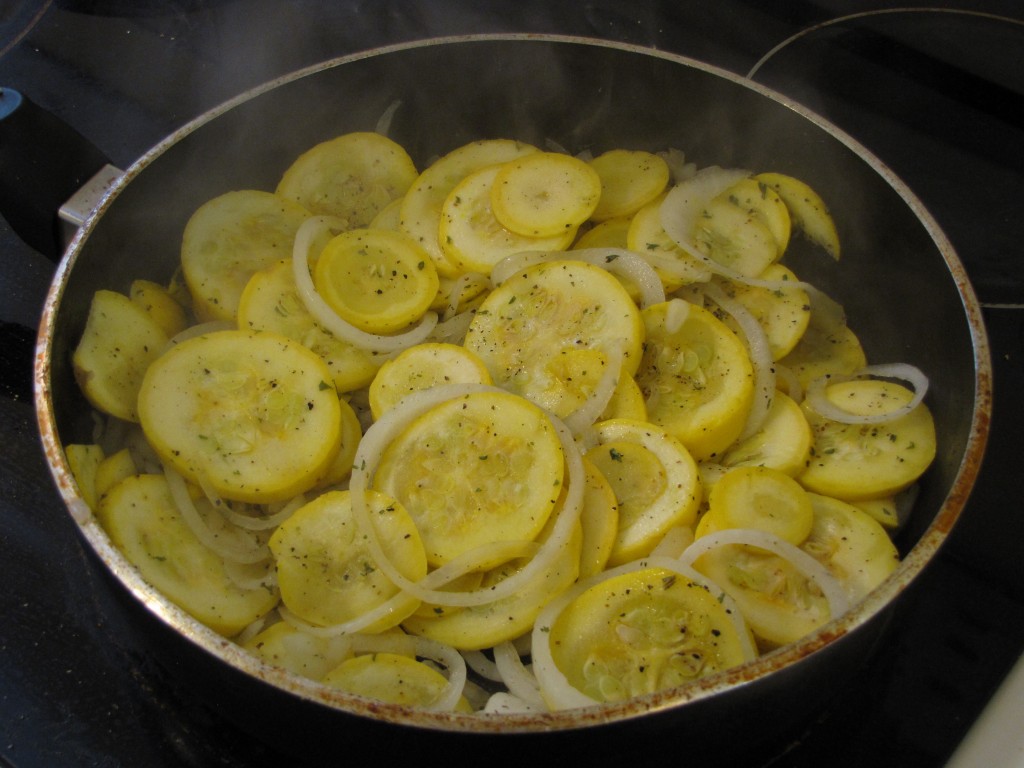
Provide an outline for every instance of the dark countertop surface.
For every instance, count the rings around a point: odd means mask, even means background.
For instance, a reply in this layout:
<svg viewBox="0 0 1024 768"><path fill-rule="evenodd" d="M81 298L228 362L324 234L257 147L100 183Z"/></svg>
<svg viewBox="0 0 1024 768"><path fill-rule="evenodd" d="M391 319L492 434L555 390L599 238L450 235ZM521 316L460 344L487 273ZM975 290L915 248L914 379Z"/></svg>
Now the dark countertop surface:
<svg viewBox="0 0 1024 768"><path fill-rule="evenodd" d="M416 0L163 0L6 1L0 8L0 86L22 91L87 137L117 166L124 169L165 135L242 91L304 66L376 46L429 37L486 32L542 32L606 38L677 52L746 75L811 107L865 144L914 189L950 237L970 276L984 309L995 374L995 409L986 464L962 519L937 559L906 592L881 651L830 707L798 734L781 734L777 750L750 757L751 766L943 766L1024 647L1024 558L1020 557L1020 436L1024 427L1024 257L1020 191L1024 186L1024 9L1016 0L932 3L911 10L894 3L829 0L678 2L581 2ZM31 365L36 323L55 266L27 244L0 218L0 373L0 577L0 765L28 768L55 766L257 766L295 763L209 708L147 651L136 614L88 551L54 489L38 439L31 390Z"/></svg>

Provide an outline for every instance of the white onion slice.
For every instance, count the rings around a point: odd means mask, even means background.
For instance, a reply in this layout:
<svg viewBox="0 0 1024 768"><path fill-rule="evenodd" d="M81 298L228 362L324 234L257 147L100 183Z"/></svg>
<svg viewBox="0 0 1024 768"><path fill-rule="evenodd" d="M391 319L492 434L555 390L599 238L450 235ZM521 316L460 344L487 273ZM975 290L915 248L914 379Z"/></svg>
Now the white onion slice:
<svg viewBox="0 0 1024 768"><path fill-rule="evenodd" d="M533 265L565 258L565 252L559 251L522 251L505 257L492 267L490 274L490 281L492 286L497 287L519 272Z"/></svg>
<svg viewBox="0 0 1024 768"><path fill-rule="evenodd" d="M479 289L477 293L487 289L490 285L489 277L477 272L468 272L457 277L451 287L447 304L442 318L446 321L456 316L460 305L464 296L475 288Z"/></svg>
<svg viewBox="0 0 1024 768"><path fill-rule="evenodd" d="M709 166L677 184L667 194L661 205L660 211L662 228L679 247L701 263L712 273L740 281L747 281L745 276L725 266L704 254L693 241L692 234L709 201L735 184L751 175L749 171L738 169L725 169L718 166Z"/></svg>
<svg viewBox="0 0 1024 768"><path fill-rule="evenodd" d="M673 335L681 329L689 317L691 304L687 301L678 297L670 299L666 308L665 321L665 328L668 334Z"/></svg>
<svg viewBox="0 0 1024 768"><path fill-rule="evenodd" d="M299 494L275 512L262 516L245 514L232 509L227 503L217 507L226 520L241 528L254 531L274 529L286 520L306 502L304 494Z"/></svg>
<svg viewBox="0 0 1024 768"><path fill-rule="evenodd" d="M530 540L506 540L486 543L464 552L433 571L417 583L423 590L435 590L443 587L461 576L489 568L495 563L502 563L535 556L540 548L540 544ZM457 591L449 592L443 591L439 594L459 595ZM442 599L439 604L446 605L455 605Z"/></svg>
<svg viewBox="0 0 1024 768"><path fill-rule="evenodd" d="M270 617L274 615L273 610L269 613L261 616L248 625L236 635L232 638L236 644L243 646L250 640L262 631L268 624Z"/></svg>
<svg viewBox="0 0 1024 768"><path fill-rule="evenodd" d="M164 474L175 505L188 526L203 545L227 561L243 564L259 563L271 557L270 549L265 545L250 547L239 547L225 542L206 524L191 498L184 477L165 464Z"/></svg>
<svg viewBox="0 0 1024 768"><path fill-rule="evenodd" d="M501 682L501 675L498 671L496 663L487 657L482 651L476 650L462 650L461 652L469 669L470 669L483 679L495 682Z"/></svg>
<svg viewBox="0 0 1024 768"><path fill-rule="evenodd" d="M468 310L448 318L437 324L428 336L428 340L438 341L461 344L475 315L475 310Z"/></svg>
<svg viewBox="0 0 1024 768"><path fill-rule="evenodd" d="M362 349L380 352L395 352L422 342L427 338L437 323L437 313L428 311L413 328L400 334L382 335L369 333L355 327L340 317L315 290L309 267L309 251L314 241L326 230L342 230L347 228L341 220L328 216L314 216L304 221L297 231L293 248L292 266L298 293L305 307L319 324L338 338Z"/></svg>
<svg viewBox="0 0 1024 768"><path fill-rule="evenodd" d="M524 269L539 263L560 260L573 260L582 261L630 279L640 292L640 306L644 307L664 301L665 296L663 284L646 256L631 250L622 248L586 248L566 251L525 251L508 256L495 265L491 273L491 283L497 286Z"/></svg>
<svg viewBox="0 0 1024 768"><path fill-rule="evenodd" d="M241 589L250 590L276 587L277 583L277 576L275 564L269 559L258 564L243 564L229 561L225 561L225 572L233 583ZM255 565L261 565L263 570L251 573Z"/></svg>
<svg viewBox="0 0 1024 768"><path fill-rule="evenodd" d="M533 674L527 669L514 646L511 642L504 642L494 647L493 651L496 667L504 684L510 693L528 704L541 709L547 709L539 690L539 686Z"/></svg>
<svg viewBox="0 0 1024 768"><path fill-rule="evenodd" d="M489 715L530 714L547 711L547 707L541 708L531 705L510 693L500 691L491 695L487 700L482 710L482 714Z"/></svg>
<svg viewBox="0 0 1024 768"><path fill-rule="evenodd" d="M717 531L699 538L685 550L679 559L682 564L690 566L702 555L718 547L730 545L751 546L768 551L790 562L798 571L818 585L829 604L830 614L833 619L846 612L849 607L849 601L845 591L836 577L832 575L824 565L802 549L768 532L754 529L737 528Z"/></svg>
<svg viewBox="0 0 1024 768"><path fill-rule="evenodd" d="M375 128L375 132L386 137L389 133L394 116L398 109L402 104L401 100L395 100L387 107L378 120Z"/></svg>
<svg viewBox="0 0 1024 768"><path fill-rule="evenodd" d="M696 164L691 162L686 161L685 153L677 148L670 148L666 150L656 153L663 158L668 166L671 180L673 184L677 184L684 180L693 176L696 172Z"/></svg>
<svg viewBox="0 0 1024 768"><path fill-rule="evenodd" d="M550 137L545 137L543 144L546 150L550 152L569 155L570 153L566 147L556 140Z"/></svg>
<svg viewBox="0 0 1024 768"><path fill-rule="evenodd" d="M357 635L352 636L352 649L356 654L375 653L390 653L432 660L443 667L448 683L442 695L425 708L434 711L453 711L458 703L467 679L467 673L465 661L460 653L452 647L423 637L393 633Z"/></svg>
<svg viewBox="0 0 1024 768"><path fill-rule="evenodd" d="M537 577L559 557L581 513L584 484L584 471L581 456L570 431L559 419L548 414L562 445L567 467L568 488L556 521L547 538L530 561L517 572L492 587L461 592L435 589L431 573L418 583L406 578L386 556L369 518L365 495L377 465L386 447L405 427L410 421L440 403L476 392L506 392L493 386L473 384L442 385L412 393L384 415L365 432L357 450L349 485L353 515L361 532L365 536L370 553L381 571L402 591L425 602L441 605L466 606L482 605L512 596Z"/></svg>
<svg viewBox="0 0 1024 768"><path fill-rule="evenodd" d="M636 286L640 293L640 303L641 308L665 301L665 293L663 284L649 261L642 255L632 250L619 248L587 248L563 252L565 258L578 259L602 268L610 272L627 278Z"/></svg>
<svg viewBox="0 0 1024 768"><path fill-rule="evenodd" d="M928 391L929 379L920 369L908 363L869 365L849 375L832 374L819 377L810 383L806 395L806 403L822 416L833 421L849 424L876 424L892 421L908 414L922 402ZM830 384L865 378L880 378L895 379L909 383L914 393L912 399L902 406L888 412L870 415L860 415L852 413L835 404L826 397L826 389Z"/></svg>
<svg viewBox="0 0 1024 768"><path fill-rule="evenodd" d="M774 361L766 332L761 324L748 309L739 302L729 297L717 284L707 284L704 288L704 294L732 316L741 329L754 371L755 396L744 427L739 437L742 440L756 433L761 427L772 405L776 388Z"/></svg>

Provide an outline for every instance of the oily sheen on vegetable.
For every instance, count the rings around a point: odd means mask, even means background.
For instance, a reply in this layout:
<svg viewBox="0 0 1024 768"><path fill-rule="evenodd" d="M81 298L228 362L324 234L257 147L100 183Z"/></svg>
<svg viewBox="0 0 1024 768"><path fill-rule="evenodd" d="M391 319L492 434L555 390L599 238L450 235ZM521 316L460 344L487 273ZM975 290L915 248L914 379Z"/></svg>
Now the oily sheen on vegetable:
<svg viewBox="0 0 1024 768"><path fill-rule="evenodd" d="M900 562L892 539L937 448L924 373L899 361L870 361L837 303L784 262L792 242L802 237L827 260L840 258L838 231L824 201L803 181L770 169L694 168L678 149L588 148L575 155L503 138L481 138L416 168L406 150L380 133L353 133L313 146L284 170L275 190L232 190L198 205L182 234L180 271L165 284L136 280L128 291L98 290L72 361L81 390L98 415L95 442L67 446L67 459L83 496L126 559L177 607L271 665L357 696L473 717L595 706L686 685L812 633L868 595Z"/></svg>

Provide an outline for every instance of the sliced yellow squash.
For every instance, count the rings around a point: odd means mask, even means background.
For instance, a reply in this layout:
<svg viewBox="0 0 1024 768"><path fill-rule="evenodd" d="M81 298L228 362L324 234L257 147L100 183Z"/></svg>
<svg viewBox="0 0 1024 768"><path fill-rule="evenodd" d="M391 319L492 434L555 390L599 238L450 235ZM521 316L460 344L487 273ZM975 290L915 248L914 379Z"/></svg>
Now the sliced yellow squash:
<svg viewBox="0 0 1024 768"><path fill-rule="evenodd" d="M804 411L813 432L812 454L806 470L797 477L802 485L816 493L849 501L885 497L901 491L916 481L934 459L936 451L936 437L934 421L924 402L905 415L880 423L863 424L834 421L819 414L805 402ZM859 379L831 384L826 387L825 396L833 405L855 416L869 416L891 412L911 401L914 393L902 385L880 380Z"/></svg>
<svg viewBox="0 0 1024 768"><path fill-rule="evenodd" d="M495 216L501 224L515 233L531 237L548 237L576 231L593 213L602 194L602 181L596 170L583 161L569 155L555 152L538 152L504 163L495 177L491 190L491 205Z"/></svg>
<svg viewBox="0 0 1024 768"><path fill-rule="evenodd" d="M885 580L896 568L899 563L898 550L881 524L866 513L851 504L818 494L808 494L812 502L814 520L812 530L801 548L819 560L842 585L852 603L861 599Z"/></svg>
<svg viewBox="0 0 1024 768"><path fill-rule="evenodd" d="M573 687L598 702L613 702L678 686L738 665L747 660L743 639L725 606L702 584L666 568L650 567L619 574L598 582L573 599L552 623L549 640L553 662Z"/></svg>
<svg viewBox="0 0 1024 768"><path fill-rule="evenodd" d="M343 635L332 637L320 637L298 629L283 621L278 621L243 643L243 647L264 661L309 679L318 680L352 655L350 638Z"/></svg>
<svg viewBox="0 0 1024 768"><path fill-rule="evenodd" d="M826 329L812 322L791 351L778 361L795 375L804 391L817 379L826 375L849 375L862 368L868 363L860 341L855 332L844 324L835 325Z"/></svg>
<svg viewBox="0 0 1024 768"><path fill-rule="evenodd" d="M432 342L416 345L405 350L384 364L371 383L369 390L369 404L374 418L378 418L409 394L438 385L462 383L477 384L491 384L491 377L483 363L475 354L463 346L449 343Z"/></svg>
<svg viewBox="0 0 1024 768"><path fill-rule="evenodd" d="M333 491L321 495L298 510L278 527L270 539L269 546L275 557L282 602L296 616L313 624L325 626L353 620L380 606L399 592L376 564L352 511L351 496L348 491ZM422 542L411 517L395 499L377 492L367 494L369 516L384 553L406 578L416 581L425 575L427 566ZM418 608L419 600L410 599L401 607L363 630L377 633L396 625Z"/></svg>
<svg viewBox="0 0 1024 768"><path fill-rule="evenodd" d="M418 175L415 165L403 147L385 136L372 132L352 132L318 144L298 157L283 174L275 190L278 195L298 203L312 213L335 216L343 220L349 228L365 227L394 200L403 196Z"/></svg>
<svg viewBox="0 0 1024 768"><path fill-rule="evenodd" d="M386 359L378 353L357 347L337 337L319 325L300 298L295 280L291 260L284 260L256 272L249 281L240 299L238 310L238 325L241 329L255 331L268 331L281 334L303 345L321 357L331 371L331 380L338 392L346 393L367 386Z"/></svg>
<svg viewBox="0 0 1024 768"><path fill-rule="evenodd" d="M194 212L186 225L181 246L181 256L183 275L191 296L194 312L200 320L235 320L240 297L250 277L258 270L291 256L296 233L310 213L301 205L272 193L258 190L243 190L225 193L205 203Z"/></svg>
<svg viewBox="0 0 1024 768"><path fill-rule="evenodd" d="M351 229L336 236L328 242L316 263L314 274L316 290L339 316L352 325L368 333L387 334L402 330L420 318L433 303L439 287L438 275L431 259L413 240L400 232L370 229Z"/></svg>
<svg viewBox="0 0 1024 768"><path fill-rule="evenodd" d="M188 320L185 309L174 297L168 288L149 280L141 279L135 279L131 284L128 297L142 306L163 330L168 337L173 337L185 329L188 324Z"/></svg>
<svg viewBox="0 0 1024 768"><path fill-rule="evenodd" d="M541 610L548 602L571 586L579 575L582 540L582 526L577 522L564 547L548 566L520 590L508 597L480 605L459 608L453 611L443 607L433 607L433 616L415 615L403 622L403 628L410 633L450 645L461 650L478 650L492 648L500 643L518 638L529 631ZM478 589L486 589L499 584L520 571L527 561L514 560L487 571Z"/></svg>
<svg viewBox="0 0 1024 768"><path fill-rule="evenodd" d="M829 602L817 584L789 560L765 549L737 544L727 544L713 548L694 561L694 568L720 586L738 605L744 619L761 644L771 647L797 641L814 631L832 618Z"/></svg>
<svg viewBox="0 0 1024 768"><path fill-rule="evenodd" d="M778 243L771 229L756 212L740 206L730 195L730 188L708 201L696 222L692 235L693 241L700 250L711 259L728 269L748 277L756 277L781 256Z"/></svg>
<svg viewBox="0 0 1024 768"><path fill-rule="evenodd" d="M196 484L207 486L226 498L262 504L289 499L313 486L334 460L339 450L340 404L326 365L319 356L288 338L274 333L225 330L204 334L183 341L150 365L139 393L139 417L146 436L160 458Z"/></svg>
<svg viewBox="0 0 1024 768"><path fill-rule="evenodd" d="M462 269L447 257L442 249L439 235L443 205L452 189L469 174L482 168L503 163L539 150L531 145L508 139L490 139L472 142L454 149L429 165L415 180L403 199L400 211L400 228L414 239L430 255L440 275L456 278Z"/></svg>
<svg viewBox="0 0 1024 768"><path fill-rule="evenodd" d="M495 215L492 206L492 190L499 174L505 166L497 165L474 171L457 184L443 204L439 228L439 239L443 252L451 263L455 264L460 272L478 272L489 275L493 267L506 257L525 251L561 251L567 249L575 238L577 228L570 228L553 235L539 236L519 234L505 227Z"/></svg>
<svg viewBox="0 0 1024 768"><path fill-rule="evenodd" d="M840 258L840 243L834 221L824 201L817 192L804 182L791 176L779 173L762 173L755 176L755 180L766 185L776 192L785 204L788 210L794 227L801 232L812 242L822 247L835 259Z"/></svg>
<svg viewBox="0 0 1024 768"><path fill-rule="evenodd" d="M777 361L789 354L797 345L808 328L811 317L811 308L807 292L797 284L798 280L793 272L784 266L776 263L767 267L758 279L777 282L778 287L766 287L735 282L724 278L714 278L714 282L718 284L726 294L751 313L764 330L773 359ZM715 312L730 328L739 333L739 325L728 312Z"/></svg>
<svg viewBox="0 0 1024 768"><path fill-rule="evenodd" d="M413 421L385 451L376 473L375 486L398 500L415 520L432 566L439 566L478 546L496 541L532 541L544 527L561 493L565 465L560 441L548 416L531 402L510 393L489 390L442 402Z"/></svg>
<svg viewBox="0 0 1024 768"><path fill-rule="evenodd" d="M344 482L348 477L353 467L357 450L362 437L362 426L358 415L352 405L342 397L339 397L340 417L339 450L334 460L327 469L325 474L317 480L315 488L329 487Z"/></svg>
<svg viewBox="0 0 1024 768"><path fill-rule="evenodd" d="M68 444L65 448L65 455L71 472L82 498L94 513L97 508L98 496L96 489L96 475L98 468L104 457L103 448L97 444Z"/></svg>
<svg viewBox="0 0 1024 768"><path fill-rule="evenodd" d="M393 704L416 707L428 707L433 704L442 696L448 685L447 679L437 670L418 660L408 656L385 652L359 655L342 663L323 677L322 682L350 693ZM473 710L465 697L461 697L455 709L461 712L469 712Z"/></svg>
<svg viewBox="0 0 1024 768"><path fill-rule="evenodd" d="M239 587L229 574L223 560L200 542L178 511L163 475L136 475L122 481L109 491L99 504L98 518L113 543L138 570L145 580L188 613L220 634L231 637L272 609L278 602L277 592L263 587L251 588Z"/></svg>
<svg viewBox="0 0 1024 768"><path fill-rule="evenodd" d="M660 196L667 187L670 176L667 162L657 154L640 150L611 149L593 158L589 163L600 177L601 189L600 200L592 216L595 221L602 222L616 218L630 216Z"/></svg>
<svg viewBox="0 0 1024 768"><path fill-rule="evenodd" d="M82 336L72 356L73 371L76 380L87 400L100 411L126 421L138 422L137 400L143 377L150 364L159 356L168 342L168 337L163 329L141 305L120 293L104 289L96 292L91 302Z"/></svg>
<svg viewBox="0 0 1024 768"><path fill-rule="evenodd" d="M685 285L710 280L711 274L706 265L679 247L663 228L661 221L661 210L662 198L658 198L642 208L633 216L627 236L627 243L630 249L647 256L663 284L666 291L671 292Z"/></svg>
<svg viewBox="0 0 1024 768"><path fill-rule="evenodd" d="M104 457L96 468L95 479L95 489L97 500L101 499L117 484L128 477L138 474L138 470L135 461L129 448L123 448L108 456Z"/></svg>
<svg viewBox="0 0 1024 768"><path fill-rule="evenodd" d="M720 455L740 436L753 400L753 369L745 347L735 334L709 311L676 299L646 308L642 312L646 331L643 359L636 375L637 382L645 395L649 418L679 439L699 462Z"/></svg>
<svg viewBox="0 0 1024 768"><path fill-rule="evenodd" d="M799 404L783 392L776 390L767 414L756 432L733 444L721 458L721 463L727 467L750 466L764 466L794 477L804 471L809 457L812 443L811 428Z"/></svg>
<svg viewBox="0 0 1024 768"><path fill-rule="evenodd" d="M724 194L733 204L746 211L761 221L773 235L780 256L786 251L790 239L791 227L791 216L788 208L776 190L769 186L765 181L754 178L745 178L731 186Z"/></svg>
<svg viewBox="0 0 1024 768"><path fill-rule="evenodd" d="M762 530L794 545L801 545L810 533L814 519L813 507L809 495L792 477L776 470L765 467L749 466L736 468L725 473L714 486L709 494L708 531L735 528L746 528Z"/></svg>
<svg viewBox="0 0 1024 768"><path fill-rule="evenodd" d="M465 346L482 359L495 383L527 398L553 412L571 410L573 383L565 381L568 374L580 370L578 363L586 361L599 365L602 360L621 359L623 372L631 375L639 364L643 330L639 311L621 283L613 275L598 267L580 261L557 260L534 265L514 275L489 294L477 311L466 335ZM587 350L601 352L601 357L591 355Z"/></svg>
<svg viewBox="0 0 1024 768"><path fill-rule="evenodd" d="M599 469L590 460L583 458L586 482L581 515L582 535L579 578L584 578L600 572L606 567L616 542L619 524L619 508L614 489Z"/></svg>
<svg viewBox="0 0 1024 768"><path fill-rule="evenodd" d="M627 237L632 218L630 216L623 216L602 221L580 232L579 236L573 245L571 249L604 248L628 248Z"/></svg>
<svg viewBox="0 0 1024 768"><path fill-rule="evenodd" d="M596 423L593 434L597 444L584 455L602 474L612 487L620 514L616 538L608 563L614 566L648 555L671 527L693 525L702 495L697 465L684 446L666 431L648 422L618 419Z"/></svg>

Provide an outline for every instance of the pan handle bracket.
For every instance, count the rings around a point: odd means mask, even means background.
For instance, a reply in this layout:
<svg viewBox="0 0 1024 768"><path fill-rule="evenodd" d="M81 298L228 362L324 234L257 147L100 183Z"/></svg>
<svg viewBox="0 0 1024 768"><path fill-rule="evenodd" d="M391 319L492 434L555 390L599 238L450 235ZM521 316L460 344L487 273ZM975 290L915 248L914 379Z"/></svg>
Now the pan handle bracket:
<svg viewBox="0 0 1024 768"><path fill-rule="evenodd" d="M76 232L88 219L96 209L107 191L114 186L124 173L121 169L107 163L68 199L58 210L63 242L65 246L70 242Z"/></svg>

